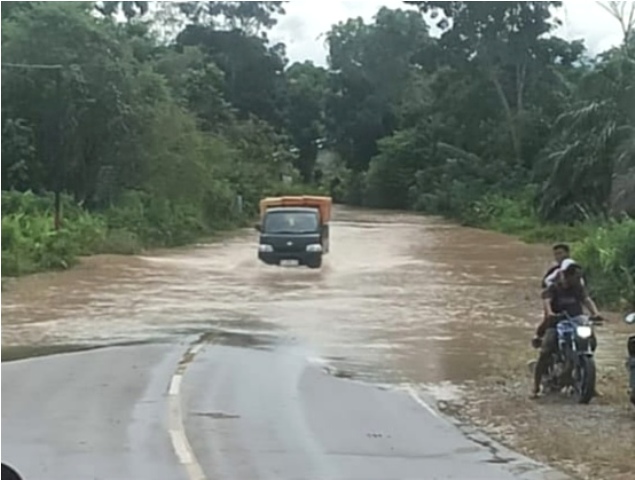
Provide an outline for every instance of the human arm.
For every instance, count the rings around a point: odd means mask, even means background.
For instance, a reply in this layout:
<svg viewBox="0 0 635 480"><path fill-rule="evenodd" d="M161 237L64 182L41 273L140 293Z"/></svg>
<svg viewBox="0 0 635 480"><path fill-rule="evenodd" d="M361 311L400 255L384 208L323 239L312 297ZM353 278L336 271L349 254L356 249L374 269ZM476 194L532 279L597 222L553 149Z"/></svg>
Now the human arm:
<svg viewBox="0 0 635 480"><path fill-rule="evenodd" d="M583 301L583 305L588 309L591 315L591 316L596 317L600 317L600 316L599 312L595 303L590 296L587 295L584 299Z"/></svg>
<svg viewBox="0 0 635 480"><path fill-rule="evenodd" d="M544 289L548 288L555 280L557 276L559 270L559 266L560 265L556 264L552 266L551 266L544 275L542 279L542 281L541 288Z"/></svg>
<svg viewBox="0 0 635 480"><path fill-rule="evenodd" d="M587 288L582 284L581 295L581 302L584 307L586 307L592 317L600 317L599 311L595 303L588 293Z"/></svg>
<svg viewBox="0 0 635 480"><path fill-rule="evenodd" d="M543 290L541 295L544 313L546 318L554 316L554 312L553 312L551 303L553 296L553 288L550 286Z"/></svg>
<svg viewBox="0 0 635 480"><path fill-rule="evenodd" d="M542 338L550 324L550 321L553 315L551 304L551 297L550 288L545 288L541 294L543 306L543 312L544 314L543 319L538 326L536 330L536 335L534 340ZM532 344L536 349L539 344L532 341Z"/></svg>

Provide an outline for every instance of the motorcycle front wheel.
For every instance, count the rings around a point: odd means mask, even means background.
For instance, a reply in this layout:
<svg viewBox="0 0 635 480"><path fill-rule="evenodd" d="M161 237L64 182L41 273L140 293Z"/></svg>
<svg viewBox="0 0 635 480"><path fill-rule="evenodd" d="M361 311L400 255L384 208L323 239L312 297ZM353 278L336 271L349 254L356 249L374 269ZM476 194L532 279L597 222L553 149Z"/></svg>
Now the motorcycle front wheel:
<svg viewBox="0 0 635 480"><path fill-rule="evenodd" d="M588 404L592 399L595 394L596 376L596 366L593 357L583 356L578 357L578 363L576 366L576 383L575 388L578 398L578 403L583 404Z"/></svg>

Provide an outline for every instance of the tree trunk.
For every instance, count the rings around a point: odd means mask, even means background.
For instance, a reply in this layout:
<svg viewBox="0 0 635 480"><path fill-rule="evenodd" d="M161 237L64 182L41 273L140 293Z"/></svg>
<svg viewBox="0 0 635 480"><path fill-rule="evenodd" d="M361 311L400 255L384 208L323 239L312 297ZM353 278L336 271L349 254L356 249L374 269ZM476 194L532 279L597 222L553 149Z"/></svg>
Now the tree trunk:
<svg viewBox="0 0 635 480"><path fill-rule="evenodd" d="M489 76L497 92L507 119L510 136L517 163L522 163L521 152L521 144L515 116L508 101L502 86L495 72L491 70Z"/></svg>

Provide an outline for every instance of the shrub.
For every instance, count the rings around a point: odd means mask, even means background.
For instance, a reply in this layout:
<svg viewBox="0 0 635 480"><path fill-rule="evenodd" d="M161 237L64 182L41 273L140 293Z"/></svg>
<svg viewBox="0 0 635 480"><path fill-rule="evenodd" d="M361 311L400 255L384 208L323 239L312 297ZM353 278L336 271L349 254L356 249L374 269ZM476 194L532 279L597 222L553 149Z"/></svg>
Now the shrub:
<svg viewBox="0 0 635 480"><path fill-rule="evenodd" d="M615 221L605 226L598 228L590 235L574 246L573 257L584 266L588 276L592 294L601 304L619 306L623 308L635 308L635 220L628 219L620 222Z"/></svg>

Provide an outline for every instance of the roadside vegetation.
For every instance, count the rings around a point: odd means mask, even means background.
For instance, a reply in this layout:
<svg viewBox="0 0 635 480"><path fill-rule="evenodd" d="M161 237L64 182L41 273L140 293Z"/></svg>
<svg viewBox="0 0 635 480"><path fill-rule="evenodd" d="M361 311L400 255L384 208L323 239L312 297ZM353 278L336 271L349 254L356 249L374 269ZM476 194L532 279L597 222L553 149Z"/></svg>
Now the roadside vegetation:
<svg viewBox="0 0 635 480"><path fill-rule="evenodd" d="M597 55L589 53L582 41L566 41L555 34L563 14L561 2L405 2L402 9L381 8L371 22L356 17L333 26L326 36L329 63L324 68L309 62L289 63L284 45L271 43L266 34L284 13L284 2L12 2L2 7L3 100L2 151L2 275L17 275L44 269L69 267L79 255L101 252L135 252L147 247L179 245L244 223L256 210L258 198L265 194L314 191L329 192L341 203L443 215L470 226L498 230L532 242L573 241L574 257L585 266L596 298L607 306L635 306L635 39L624 2L604 2L624 36L621 46ZM62 223L57 231L53 221L56 192L61 197ZM38 65L60 65L56 68L29 68ZM432 37L432 26L442 33Z"/></svg>

